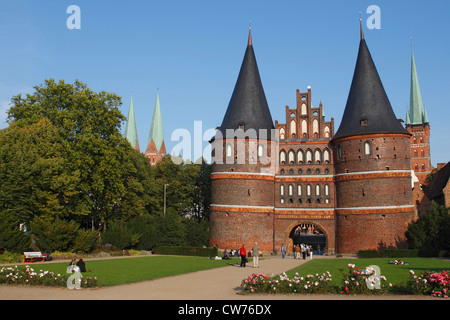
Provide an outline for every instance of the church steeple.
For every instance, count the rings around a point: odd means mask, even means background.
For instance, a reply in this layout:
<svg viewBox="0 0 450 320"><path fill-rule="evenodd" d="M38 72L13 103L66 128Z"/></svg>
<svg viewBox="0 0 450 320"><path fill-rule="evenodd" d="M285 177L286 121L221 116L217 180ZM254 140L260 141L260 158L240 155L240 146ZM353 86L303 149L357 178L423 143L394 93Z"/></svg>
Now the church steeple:
<svg viewBox="0 0 450 320"><path fill-rule="evenodd" d="M226 135L226 130L231 129L235 130L240 129L246 131L249 129L255 129L259 137L259 130L263 129L267 130L267 137L270 137L271 129L274 129L273 121L270 112L263 87L258 68L253 47L251 32L251 28L249 28L249 34L247 46L244 58L234 90L225 115L221 126L219 128L224 138Z"/></svg>
<svg viewBox="0 0 450 320"><path fill-rule="evenodd" d="M406 124L409 125L414 125L428 123L428 117L425 109L423 105L420 89L418 78L413 51L411 51L411 71L410 94L410 106L409 113L406 115L410 118L408 123L408 118Z"/></svg>
<svg viewBox="0 0 450 320"><path fill-rule="evenodd" d="M380 78L364 38L361 23L361 36L357 60L353 78L346 106L340 126L333 139L363 134L390 133L407 133L395 115Z"/></svg>
<svg viewBox="0 0 450 320"><path fill-rule="evenodd" d="M132 95L131 98L129 109L126 126L125 131L125 136L132 146L136 151L140 152L136 123L135 116L133 101Z"/></svg>
<svg viewBox="0 0 450 320"><path fill-rule="evenodd" d="M157 94L153 116L148 140L147 148L145 154L150 160L152 164L153 164L161 160L166 153L163 130L161 113L160 106L159 95L158 91Z"/></svg>

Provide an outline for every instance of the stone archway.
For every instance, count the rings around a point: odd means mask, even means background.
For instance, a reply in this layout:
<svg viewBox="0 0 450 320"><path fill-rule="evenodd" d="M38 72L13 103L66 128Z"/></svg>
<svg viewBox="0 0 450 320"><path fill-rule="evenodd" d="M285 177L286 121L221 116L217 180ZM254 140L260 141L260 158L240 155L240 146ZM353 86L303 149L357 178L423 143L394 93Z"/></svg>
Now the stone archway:
<svg viewBox="0 0 450 320"><path fill-rule="evenodd" d="M324 228L315 222L306 221L304 222L298 222L291 227L288 236L289 242L288 249L292 253L294 249L294 245L305 244L312 247L313 253L315 255L322 255L327 252L328 246L328 237Z"/></svg>

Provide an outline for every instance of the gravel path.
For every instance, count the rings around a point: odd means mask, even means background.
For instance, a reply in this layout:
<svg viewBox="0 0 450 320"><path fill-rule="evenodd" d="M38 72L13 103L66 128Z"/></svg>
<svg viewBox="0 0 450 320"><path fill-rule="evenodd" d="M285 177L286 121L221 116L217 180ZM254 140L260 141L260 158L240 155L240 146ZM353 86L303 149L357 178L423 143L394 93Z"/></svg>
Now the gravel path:
<svg viewBox="0 0 450 320"><path fill-rule="evenodd" d="M168 277L160 279L110 287L91 289L70 290L65 288L56 288L0 286L0 300L347 300L351 299L356 300L380 299L385 300L423 300L434 299L430 297L404 296L384 296L380 297L328 295L323 296L315 295L243 295L238 293L241 281L256 272L272 275L280 274L304 263L309 260L296 260L291 257L284 259L280 257L270 257L264 259L260 259L259 268L253 268L252 262L248 263L246 268L241 268L237 265L232 265L221 268Z"/></svg>

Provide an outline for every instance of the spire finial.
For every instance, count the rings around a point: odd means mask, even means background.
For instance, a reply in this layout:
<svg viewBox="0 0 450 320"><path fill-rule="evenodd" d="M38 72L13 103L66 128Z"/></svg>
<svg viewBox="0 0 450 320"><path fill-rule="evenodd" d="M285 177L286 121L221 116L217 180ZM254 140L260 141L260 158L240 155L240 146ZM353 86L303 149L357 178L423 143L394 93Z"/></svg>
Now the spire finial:
<svg viewBox="0 0 450 320"><path fill-rule="evenodd" d="M360 22L360 34L361 40L364 40L364 36L362 24L362 19L361 16L359 20Z"/></svg>
<svg viewBox="0 0 450 320"><path fill-rule="evenodd" d="M411 50L413 47L413 38L414 37L410 36L410 40Z"/></svg>
<svg viewBox="0 0 450 320"><path fill-rule="evenodd" d="M252 44L251 29L252 29L251 24L251 20L249 20L249 32L248 45L251 46Z"/></svg>

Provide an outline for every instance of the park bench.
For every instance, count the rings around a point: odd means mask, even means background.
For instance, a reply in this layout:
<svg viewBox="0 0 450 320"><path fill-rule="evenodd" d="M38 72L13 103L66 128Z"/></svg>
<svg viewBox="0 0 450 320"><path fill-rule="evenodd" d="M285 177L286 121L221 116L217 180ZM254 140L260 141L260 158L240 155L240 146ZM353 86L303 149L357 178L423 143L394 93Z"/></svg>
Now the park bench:
<svg viewBox="0 0 450 320"><path fill-rule="evenodd" d="M34 262L41 261L45 262L45 261L47 257L47 253L43 254L40 252L24 252L24 262L29 262L33 263Z"/></svg>

